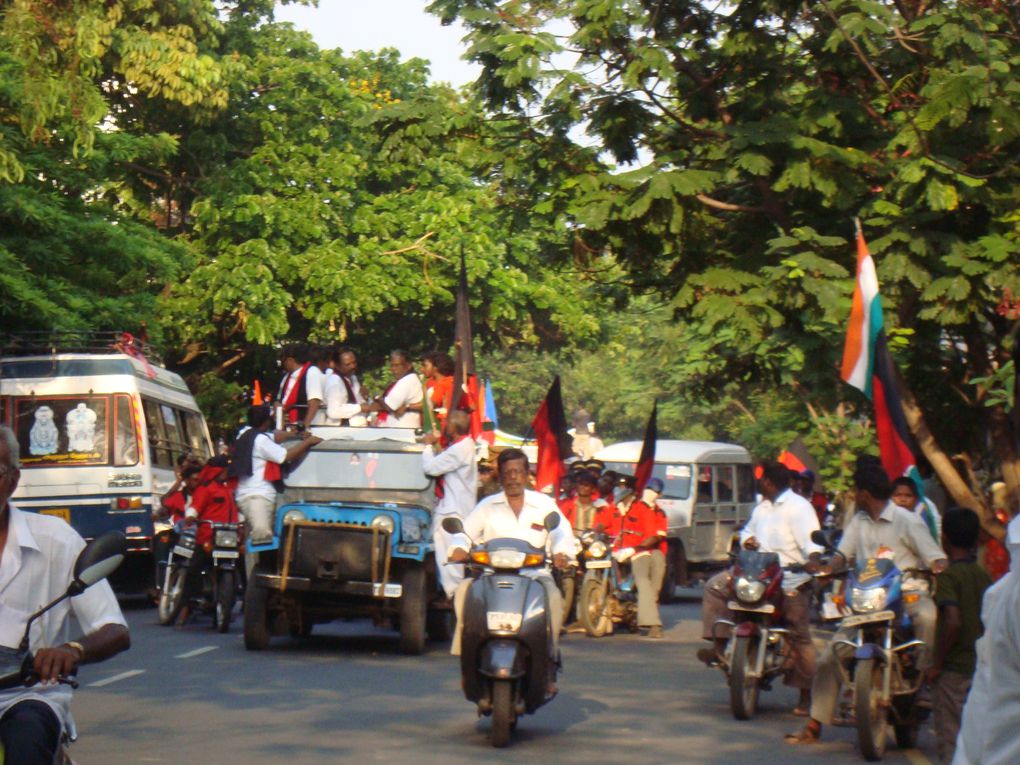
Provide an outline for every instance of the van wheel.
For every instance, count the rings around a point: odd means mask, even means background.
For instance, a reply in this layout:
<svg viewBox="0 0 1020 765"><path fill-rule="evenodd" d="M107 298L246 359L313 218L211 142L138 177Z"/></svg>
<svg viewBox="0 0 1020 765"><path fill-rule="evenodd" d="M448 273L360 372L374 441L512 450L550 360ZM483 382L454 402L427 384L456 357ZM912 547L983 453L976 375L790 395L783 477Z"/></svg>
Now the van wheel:
<svg viewBox="0 0 1020 765"><path fill-rule="evenodd" d="M422 567L406 569L401 579L402 589L399 618L400 624L400 652L407 654L421 654L425 648L427 604L426 597L425 572Z"/></svg>

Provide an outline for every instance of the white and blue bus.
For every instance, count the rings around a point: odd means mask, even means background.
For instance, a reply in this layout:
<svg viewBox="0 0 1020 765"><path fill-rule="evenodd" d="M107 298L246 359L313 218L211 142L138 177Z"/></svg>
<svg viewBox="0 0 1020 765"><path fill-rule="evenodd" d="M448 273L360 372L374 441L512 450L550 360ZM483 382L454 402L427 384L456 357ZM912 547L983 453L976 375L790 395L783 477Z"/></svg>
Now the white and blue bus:
<svg viewBox="0 0 1020 765"><path fill-rule="evenodd" d="M115 528L127 536L130 552L147 556L151 551L153 532L152 512L173 482L177 457L189 452L204 459L213 454L206 422L182 377L163 368L147 346L125 335L113 332L64 335L24 335L4 337L0 359L0 395L3 422L13 429L19 440L22 476L12 500L21 509L62 517L88 540Z"/></svg>

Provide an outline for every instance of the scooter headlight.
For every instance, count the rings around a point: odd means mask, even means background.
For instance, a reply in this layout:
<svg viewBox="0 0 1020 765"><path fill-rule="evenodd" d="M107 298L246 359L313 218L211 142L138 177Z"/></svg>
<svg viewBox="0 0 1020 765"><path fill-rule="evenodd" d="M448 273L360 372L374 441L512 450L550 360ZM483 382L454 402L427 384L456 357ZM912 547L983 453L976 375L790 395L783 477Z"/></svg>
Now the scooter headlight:
<svg viewBox="0 0 1020 765"><path fill-rule="evenodd" d="M394 533L395 528L395 522L389 515L381 514L374 517L371 523L371 528L390 534Z"/></svg>
<svg viewBox="0 0 1020 765"><path fill-rule="evenodd" d="M596 540L589 545L587 552L587 557L596 559L605 557L607 550L606 544L600 540Z"/></svg>
<svg viewBox="0 0 1020 765"><path fill-rule="evenodd" d="M851 593L851 606L853 611L865 613L877 611L883 608L886 602L887 596L887 588L882 587L880 588L864 589L854 587Z"/></svg>
<svg viewBox="0 0 1020 765"><path fill-rule="evenodd" d="M736 582L735 591L736 596L739 601L747 603L755 603L763 597L765 590L765 583L744 577L739 577Z"/></svg>
<svg viewBox="0 0 1020 765"><path fill-rule="evenodd" d="M490 563L493 568L500 569L519 569L525 564L525 560L527 556L525 552L513 550L495 550L490 552Z"/></svg>

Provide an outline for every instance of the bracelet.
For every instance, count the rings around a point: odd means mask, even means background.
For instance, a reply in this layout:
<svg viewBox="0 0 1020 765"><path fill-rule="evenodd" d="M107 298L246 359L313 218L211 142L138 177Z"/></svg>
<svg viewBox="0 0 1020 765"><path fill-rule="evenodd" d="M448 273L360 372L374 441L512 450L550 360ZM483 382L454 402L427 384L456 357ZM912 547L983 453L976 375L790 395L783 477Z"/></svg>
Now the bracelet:
<svg viewBox="0 0 1020 765"><path fill-rule="evenodd" d="M64 645L70 648L77 650L78 654L79 654L78 663L83 663L85 656L85 650L83 646L80 642L74 641L70 641L64 644Z"/></svg>

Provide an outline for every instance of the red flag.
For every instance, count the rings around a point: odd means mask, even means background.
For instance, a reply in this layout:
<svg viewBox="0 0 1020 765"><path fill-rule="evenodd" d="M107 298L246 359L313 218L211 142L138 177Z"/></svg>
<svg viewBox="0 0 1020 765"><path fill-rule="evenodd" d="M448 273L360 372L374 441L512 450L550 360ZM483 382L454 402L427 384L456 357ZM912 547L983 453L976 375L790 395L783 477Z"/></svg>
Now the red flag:
<svg viewBox="0 0 1020 765"><path fill-rule="evenodd" d="M538 492L551 487L553 498L558 497L560 480L565 473L564 459L571 455L571 438L568 431L562 400L560 378L556 376L531 424L538 450L536 485Z"/></svg>
<svg viewBox="0 0 1020 765"><path fill-rule="evenodd" d="M655 401L646 428L639 460L635 470L635 495L640 496L648 481L651 477L654 466L657 435L657 401Z"/></svg>
<svg viewBox="0 0 1020 765"><path fill-rule="evenodd" d="M477 439L482 431L481 409L473 351L471 324L465 256L462 245L460 269L456 299L454 349L455 365L451 406L451 410L461 409L471 414L471 436Z"/></svg>

